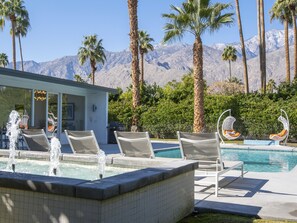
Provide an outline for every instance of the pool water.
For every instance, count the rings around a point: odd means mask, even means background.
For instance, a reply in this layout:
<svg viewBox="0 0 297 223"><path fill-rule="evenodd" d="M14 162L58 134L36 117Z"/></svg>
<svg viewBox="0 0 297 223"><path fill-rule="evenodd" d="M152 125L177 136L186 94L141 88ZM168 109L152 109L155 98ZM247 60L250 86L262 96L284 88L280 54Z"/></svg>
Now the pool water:
<svg viewBox="0 0 297 223"><path fill-rule="evenodd" d="M170 149L165 149L155 150L154 152L156 157L173 158L182 158L181 151L179 148L168 148Z"/></svg>
<svg viewBox="0 0 297 223"><path fill-rule="evenodd" d="M99 173L97 165L83 165L67 163L60 163L60 170L58 176L87 180L97 180L99 177ZM15 170L19 173L30 173L40 175L44 175L48 176L49 170L49 162L44 161L26 160L16 160L16 166ZM128 172L135 171L136 169L117 167L106 166L104 178L117 175ZM1 158L0 163L0 170L5 171L7 164L7 158Z"/></svg>
<svg viewBox="0 0 297 223"><path fill-rule="evenodd" d="M226 148L222 150L222 159L228 161L244 161L244 171L261 172L287 172L292 170L297 164L297 152L281 151L262 150L240 149L230 149ZM154 152L157 157L181 158L181 152L179 148L175 148L174 149L164 150L160 150Z"/></svg>

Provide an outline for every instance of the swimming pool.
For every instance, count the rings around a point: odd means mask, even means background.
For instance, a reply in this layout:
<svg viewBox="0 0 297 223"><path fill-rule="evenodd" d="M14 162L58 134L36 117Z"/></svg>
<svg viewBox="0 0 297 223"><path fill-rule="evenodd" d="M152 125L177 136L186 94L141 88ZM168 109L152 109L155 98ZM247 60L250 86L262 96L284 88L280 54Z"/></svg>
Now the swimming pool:
<svg viewBox="0 0 297 223"><path fill-rule="evenodd" d="M97 165L83 165L68 163L61 163L59 169L57 176L64 177L79 179L88 180L96 180L99 178L99 174ZM44 161L28 160L16 159L16 173L28 173L32 174L48 176L49 174L49 161ZM104 178L121 174L134 171L137 169L133 168L116 167L106 166L104 176ZM7 165L8 159L6 158L0 158L0 171L5 171Z"/></svg>
<svg viewBox="0 0 297 223"><path fill-rule="evenodd" d="M287 172L292 170L297 164L297 152L285 151L260 150L246 149L235 149L224 148L222 151L222 156L223 160L233 161L235 160L239 160L244 162L244 171L261 172ZM154 152L157 157L181 158L181 152L179 148L173 148L165 150L158 150Z"/></svg>

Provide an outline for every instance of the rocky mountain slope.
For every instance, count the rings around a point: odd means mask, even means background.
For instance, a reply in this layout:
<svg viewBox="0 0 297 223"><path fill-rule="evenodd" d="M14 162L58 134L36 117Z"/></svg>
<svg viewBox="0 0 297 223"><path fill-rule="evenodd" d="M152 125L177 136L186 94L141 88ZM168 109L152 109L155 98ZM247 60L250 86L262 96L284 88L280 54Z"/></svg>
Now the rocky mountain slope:
<svg viewBox="0 0 297 223"><path fill-rule="evenodd" d="M160 45L156 46L154 51L147 54L145 58L145 80L149 83L156 83L162 86L173 80L178 80L192 68L192 46L187 44L175 44L173 45ZM118 87L125 89L131 84L130 71L131 55L129 51L125 50L120 52L110 52L106 51L106 64L98 66L96 74L96 84L98 85L115 88ZM25 61L25 71L67 79L73 79L75 74L80 74L85 80L90 72L90 67L87 63L83 66L79 66L77 56L67 56L51 61L39 63L32 61ZM277 30L271 30L266 34L267 42L267 80L271 79L275 79L277 83L285 80L284 58L283 39L283 31ZM222 51L226 44L217 44L211 47L204 46L204 77L209 85L217 81L225 80L229 77L228 62L222 61L221 57ZM249 56L248 65L250 89L254 90L258 89L260 84L257 38L256 36L246 41L247 51ZM236 61L232 63L232 74L243 81L243 76L242 61L240 57ZM233 44L240 51L238 42ZM290 30L290 43L292 43L292 33ZM293 59L293 49L291 49L291 62Z"/></svg>
<svg viewBox="0 0 297 223"><path fill-rule="evenodd" d="M267 32L266 33L266 49L267 53L272 52L279 49L284 47L284 30L271 30ZM259 53L258 40L258 38L259 37L255 36L245 41L247 58L248 57L249 58L257 57ZM241 55L241 47L240 49L241 44L239 43L233 43L229 44L217 43L219 44L215 44L211 47L222 51L226 46L227 45L231 45L235 47L240 55ZM293 31L291 28L289 31L289 45L292 45L294 41L293 37Z"/></svg>

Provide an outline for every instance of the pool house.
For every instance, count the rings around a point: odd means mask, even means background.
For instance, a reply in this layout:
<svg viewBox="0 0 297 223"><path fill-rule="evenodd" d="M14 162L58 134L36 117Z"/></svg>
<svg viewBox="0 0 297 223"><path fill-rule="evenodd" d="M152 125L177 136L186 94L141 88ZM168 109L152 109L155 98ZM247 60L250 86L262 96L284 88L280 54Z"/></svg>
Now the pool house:
<svg viewBox="0 0 297 223"><path fill-rule="evenodd" d="M13 110L17 110L22 118L22 127L27 128L35 128L44 129L48 135L55 133L63 145L67 142L64 132L65 129L72 130L93 130L99 143L107 144L108 108L108 94L117 91L113 89L64 79L26 72L3 68L0 68L0 125L1 129L5 128L9 114Z"/></svg>

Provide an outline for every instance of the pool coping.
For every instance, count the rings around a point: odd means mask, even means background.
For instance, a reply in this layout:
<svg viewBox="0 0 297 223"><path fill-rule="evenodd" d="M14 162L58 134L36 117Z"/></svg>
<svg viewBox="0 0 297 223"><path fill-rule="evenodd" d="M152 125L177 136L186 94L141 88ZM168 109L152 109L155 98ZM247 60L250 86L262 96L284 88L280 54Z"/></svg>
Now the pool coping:
<svg viewBox="0 0 297 223"><path fill-rule="evenodd" d="M297 152L297 147L286 146L282 145L247 145L231 143L220 143L220 147L224 149L227 148L227 149L230 148L247 149L254 150L263 150L280 151L288 151ZM172 141L169 143L176 143L176 146L172 146L163 148L157 148L153 150L155 151L161 151L168 150L172 149L179 148L179 146L178 141ZM156 142L162 142L160 141L153 141ZM166 142L164 143L168 143L170 142Z"/></svg>
<svg viewBox="0 0 297 223"><path fill-rule="evenodd" d="M239 149L256 150L263 150L280 151L297 152L297 147L293 147L280 145L249 145L233 144L229 143L227 144L220 144L221 148L226 149L230 148L231 149L235 148Z"/></svg>
<svg viewBox="0 0 297 223"><path fill-rule="evenodd" d="M194 171L198 166L197 161L176 159L160 158L150 159L144 158L124 157L118 154L107 155L107 165L122 166L139 167L144 168L135 171L122 174L93 181L68 178L64 177L55 177L38 175L21 173L15 173L3 171L0 171L0 187L16 189L52 194L81 198L96 200L104 200L133 191L160 181L166 180L187 172ZM79 163L83 162L90 163L96 162L96 155L61 154L60 158L62 162L76 161ZM17 158L44 160L49 160L49 153L44 152L22 151L17 151ZM8 150L0 150L0 157L5 157L9 155Z"/></svg>

